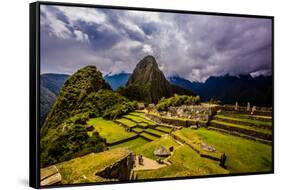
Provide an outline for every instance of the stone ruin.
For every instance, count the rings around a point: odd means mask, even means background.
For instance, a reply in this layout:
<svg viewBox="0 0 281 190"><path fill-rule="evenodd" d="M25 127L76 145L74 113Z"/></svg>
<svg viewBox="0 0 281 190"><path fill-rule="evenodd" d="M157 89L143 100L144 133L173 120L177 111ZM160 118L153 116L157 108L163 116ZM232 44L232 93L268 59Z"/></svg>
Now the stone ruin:
<svg viewBox="0 0 281 190"><path fill-rule="evenodd" d="M253 104L252 108L250 102L249 103L248 101L246 106L240 106L236 101L234 105L226 104L221 106L221 111L227 113L240 113L245 114L258 115L271 116L272 114L272 107L262 107L254 106Z"/></svg>
<svg viewBox="0 0 281 190"><path fill-rule="evenodd" d="M138 104L137 102L137 109L139 110L143 110L145 107L144 103L139 102Z"/></svg>
<svg viewBox="0 0 281 190"><path fill-rule="evenodd" d="M188 105L184 105L177 107L171 106L169 107L167 112L161 112L160 115L163 116L181 118L185 118L195 120L208 121L212 118L211 117L216 111L213 107L202 105L192 105L186 106Z"/></svg>
<svg viewBox="0 0 281 190"><path fill-rule="evenodd" d="M239 106L237 101L235 104L235 109L236 111L239 110Z"/></svg>
<svg viewBox="0 0 281 190"><path fill-rule="evenodd" d="M215 152L216 150L216 148L206 144L207 143L201 142L200 145L200 147L204 150L212 152Z"/></svg>
<svg viewBox="0 0 281 190"><path fill-rule="evenodd" d="M154 155L162 157L167 157L171 155L170 151L168 150L163 146L159 147L161 148L155 150L154 153Z"/></svg>
<svg viewBox="0 0 281 190"><path fill-rule="evenodd" d="M247 106L247 111L250 111L250 103L248 101Z"/></svg>
<svg viewBox="0 0 281 190"><path fill-rule="evenodd" d="M150 112L156 109L156 108L155 104L149 104L146 108L147 111Z"/></svg>

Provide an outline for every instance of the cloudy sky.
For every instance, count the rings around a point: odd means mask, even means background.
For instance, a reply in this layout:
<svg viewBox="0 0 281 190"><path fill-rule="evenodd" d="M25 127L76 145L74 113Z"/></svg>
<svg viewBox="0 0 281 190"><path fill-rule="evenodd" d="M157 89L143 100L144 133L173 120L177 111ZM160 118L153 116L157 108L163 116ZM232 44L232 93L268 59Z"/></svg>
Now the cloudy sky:
<svg viewBox="0 0 281 190"><path fill-rule="evenodd" d="M73 73L78 69L87 65L95 65L104 75L109 73L114 74L122 72L132 72L138 62L146 55L153 55L156 59L160 68L167 77L177 75L192 81L204 81L210 76L217 76L227 74L235 75L251 73L253 76L271 73L271 48L272 44L271 37L271 20L267 19L202 15L188 14L114 10L104 9L41 5L41 73Z"/></svg>

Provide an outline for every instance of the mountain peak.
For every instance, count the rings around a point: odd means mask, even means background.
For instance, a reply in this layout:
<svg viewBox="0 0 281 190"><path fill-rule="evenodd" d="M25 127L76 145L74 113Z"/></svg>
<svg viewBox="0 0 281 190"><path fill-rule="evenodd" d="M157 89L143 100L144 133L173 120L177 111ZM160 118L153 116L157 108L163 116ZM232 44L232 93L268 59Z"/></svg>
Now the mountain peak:
<svg viewBox="0 0 281 190"><path fill-rule="evenodd" d="M49 128L53 128L62 123L64 119L68 118L73 115L72 111L77 109L80 105L81 101L86 97L92 92L96 92L100 90L111 90L110 86L106 82L103 78L101 72L97 70L96 66L90 65L80 69L68 78L64 83L57 98L55 103L52 108L42 128L42 134L45 134Z"/></svg>
<svg viewBox="0 0 281 190"><path fill-rule="evenodd" d="M149 55L145 57L137 64L136 69L151 69L156 68L154 69L159 69L158 66L158 65L155 58L153 56Z"/></svg>
<svg viewBox="0 0 281 190"><path fill-rule="evenodd" d="M149 54L141 60L137 65L129 79L125 87L121 92L122 94L133 99L139 100L151 103L151 102L156 103L163 97L169 97L176 93L183 94L187 93L191 94L191 93L177 87L172 86L166 79L163 73L159 68L155 58Z"/></svg>
<svg viewBox="0 0 281 190"><path fill-rule="evenodd" d="M156 61L154 57L150 55L149 55L145 57L136 65L136 67L133 72L133 73L129 79L127 86L131 84L145 84L152 83L152 81L163 81L163 85L165 86L167 82L164 75L160 70Z"/></svg>

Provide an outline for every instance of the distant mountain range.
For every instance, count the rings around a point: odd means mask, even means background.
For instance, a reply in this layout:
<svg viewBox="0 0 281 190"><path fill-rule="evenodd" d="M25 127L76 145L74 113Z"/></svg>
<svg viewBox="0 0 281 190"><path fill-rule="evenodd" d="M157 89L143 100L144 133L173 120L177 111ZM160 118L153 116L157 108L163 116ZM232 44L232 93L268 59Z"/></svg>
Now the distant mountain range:
<svg viewBox="0 0 281 190"><path fill-rule="evenodd" d="M70 75L60 74L42 74L40 77L40 126L42 126L52 106L56 99L57 95L58 95L61 88L65 81L69 76Z"/></svg>
<svg viewBox="0 0 281 190"><path fill-rule="evenodd" d="M42 74L40 77L40 84L51 91L53 93L57 96L58 95L61 88L65 81L69 76L70 75L62 74L58 74L51 73L47 74Z"/></svg>
<svg viewBox="0 0 281 190"><path fill-rule="evenodd" d="M107 83L109 83L111 87L113 90L117 90L119 87L124 86L125 86L125 85L128 81L131 75L130 73L118 73L120 74L110 75L105 75L104 78L105 79Z"/></svg>
<svg viewBox="0 0 281 190"><path fill-rule="evenodd" d="M172 77L168 78L171 83L185 88L190 89L194 92L200 95L202 101L206 101L211 99L219 100L226 104L234 104L236 101L240 104L246 105L249 101L251 105L266 106L272 106L272 76L264 76L252 77L250 74L246 75L232 76L228 75L214 77L214 76L209 77L204 83L196 82L190 82L190 81L177 76Z"/></svg>

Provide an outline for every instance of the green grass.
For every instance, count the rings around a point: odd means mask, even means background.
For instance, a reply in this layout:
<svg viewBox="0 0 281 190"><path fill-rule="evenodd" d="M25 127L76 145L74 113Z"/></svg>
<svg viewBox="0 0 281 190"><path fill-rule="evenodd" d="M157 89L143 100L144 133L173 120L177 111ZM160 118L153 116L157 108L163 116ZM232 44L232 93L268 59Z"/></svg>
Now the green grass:
<svg viewBox="0 0 281 190"><path fill-rule="evenodd" d="M136 171L137 179L157 179L162 178L179 177L183 177L190 176L195 174L195 172L189 171L191 170L187 168L180 164L176 163L156 170Z"/></svg>
<svg viewBox="0 0 281 190"><path fill-rule="evenodd" d="M123 117L128 118L138 123L146 123L150 125L155 125L155 122L151 121L140 116L129 114L130 115L126 115Z"/></svg>
<svg viewBox="0 0 281 190"><path fill-rule="evenodd" d="M136 135L135 133L131 132L126 132L125 129L112 121L103 119L104 118L98 117L100 118L94 118L89 120L88 123L89 124L94 126L95 130L95 131L99 132L100 136L101 136L107 140L107 143L111 143L122 140L128 138L132 137L132 136Z"/></svg>
<svg viewBox="0 0 281 190"><path fill-rule="evenodd" d="M142 123L138 123L138 127L139 126L144 128L148 126L149 124L141 122Z"/></svg>
<svg viewBox="0 0 281 190"><path fill-rule="evenodd" d="M217 174L226 174L230 172L226 170L219 166L218 163L212 160L205 158L200 157L197 153L188 146L186 145L182 145L177 148L174 152L174 154L168 159L173 163L170 165L156 170L142 171L136 171L137 179L155 179L159 178L178 177L193 176L197 176Z"/></svg>
<svg viewBox="0 0 281 190"><path fill-rule="evenodd" d="M268 145L234 136L222 134L217 132L200 128L202 129L194 130L195 133L198 134L203 141L211 144L221 151L225 152L227 157L226 162L227 169L232 173L260 172L271 171L272 169L272 149L271 145Z"/></svg>
<svg viewBox="0 0 281 190"><path fill-rule="evenodd" d="M161 136L165 134L165 133L158 131L154 129L149 128L144 131L146 131L151 133L154 134Z"/></svg>
<svg viewBox="0 0 281 190"><path fill-rule="evenodd" d="M212 120L211 123L212 125L219 124L226 125L232 127L243 129L254 131L259 132L266 134L272 134L272 130L271 130L260 128L248 126L235 124L231 123L224 122L222 121Z"/></svg>
<svg viewBox="0 0 281 190"><path fill-rule="evenodd" d="M160 126L156 126L156 130L157 129L167 132L165 133L169 133L170 132L172 128L164 127Z"/></svg>
<svg viewBox="0 0 281 190"><path fill-rule="evenodd" d="M231 120L236 121L240 122L238 121L249 123L254 125L259 126L261 125L270 127L272 126L272 122L269 122L256 120L245 118L242 117L242 118L228 116L226 115L216 115L215 118L219 118Z"/></svg>
<svg viewBox="0 0 281 190"><path fill-rule="evenodd" d="M131 112L128 114L138 116L143 116L145 114L142 112Z"/></svg>
<svg viewBox="0 0 281 190"><path fill-rule="evenodd" d="M150 134L146 133L142 132L144 133L142 133L139 135L151 141L153 141L159 138L157 137L156 137Z"/></svg>
<svg viewBox="0 0 281 190"><path fill-rule="evenodd" d="M136 125L136 123L132 121L125 118L123 118L115 120L117 121L128 127L135 127Z"/></svg>
<svg viewBox="0 0 281 190"><path fill-rule="evenodd" d="M128 148L129 150L133 151L137 148L142 146L149 142L150 141L148 141L144 139L139 137L139 138L134 139L127 142L122 143L114 146L111 146L110 149L120 148L120 147L124 148Z"/></svg>
<svg viewBox="0 0 281 190"><path fill-rule="evenodd" d="M136 127L131 130L138 133L139 133L143 131L144 131L144 129Z"/></svg>
<svg viewBox="0 0 281 190"><path fill-rule="evenodd" d="M207 158L203 158L187 145L184 145L176 149L174 153L169 160L173 163L178 163L185 167L191 169L189 170L195 171L196 174L204 175L219 174L225 174L229 173L228 171L221 167L219 165L217 161L214 161Z"/></svg>
<svg viewBox="0 0 281 190"><path fill-rule="evenodd" d="M106 179L104 179L95 175L96 172L114 163L124 157L129 153L128 150L122 148L118 148L112 150L99 153L95 153L89 154L85 156L76 158L56 165L59 171L62 176L62 184L71 184L87 182L95 182L106 181ZM85 175L86 179L81 176Z"/></svg>
<svg viewBox="0 0 281 190"><path fill-rule="evenodd" d="M230 117L240 118L244 119L242 118L247 119L255 118L268 119L272 119L272 117L270 116L264 116L256 115L242 114L218 114L220 115L224 115Z"/></svg>
<svg viewBox="0 0 281 190"><path fill-rule="evenodd" d="M216 149L216 151L212 152L211 151L207 151L201 148L201 143L203 142L199 135L196 133L194 132L196 131L189 128L182 128L182 129L177 131L172 134L174 134L181 139L185 141L185 143L192 147L196 150L202 154L210 156L214 158L220 159L222 154L222 153L220 150ZM211 144L207 144L212 146L214 146Z"/></svg>
<svg viewBox="0 0 281 190"><path fill-rule="evenodd" d="M156 159L160 157L158 157L153 154L154 150L155 150L163 146L168 149L169 147L174 146L175 149L178 145L179 146L177 143L168 136L164 136L162 137L157 139L153 141L148 143L143 146L136 148L134 152L137 154L140 154L146 157L156 160Z"/></svg>

